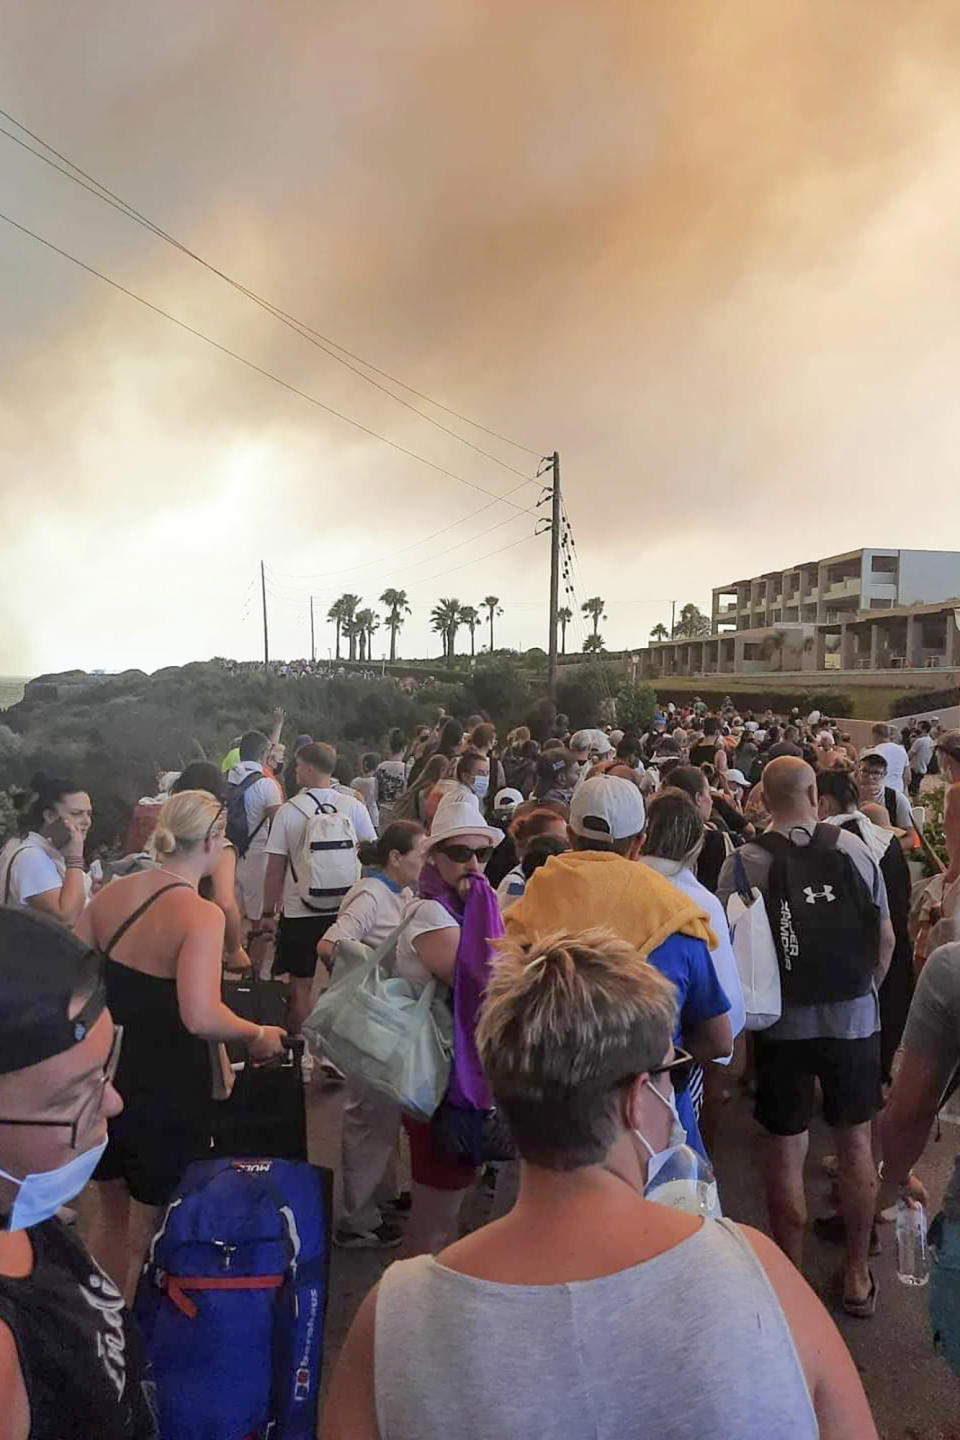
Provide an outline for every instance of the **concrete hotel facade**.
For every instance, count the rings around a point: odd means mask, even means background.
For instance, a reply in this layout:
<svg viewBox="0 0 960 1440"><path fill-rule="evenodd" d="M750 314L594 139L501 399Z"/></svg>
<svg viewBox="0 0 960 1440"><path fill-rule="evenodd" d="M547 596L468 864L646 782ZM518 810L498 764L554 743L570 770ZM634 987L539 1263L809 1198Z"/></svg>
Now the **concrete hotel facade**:
<svg viewBox="0 0 960 1440"><path fill-rule="evenodd" d="M671 640L649 645L640 651L640 672L646 679L673 675L774 673L828 670L888 670L956 668L960 665L960 637L953 611L960 608L960 552L862 549L715 587L713 594L710 636L694 640Z"/></svg>

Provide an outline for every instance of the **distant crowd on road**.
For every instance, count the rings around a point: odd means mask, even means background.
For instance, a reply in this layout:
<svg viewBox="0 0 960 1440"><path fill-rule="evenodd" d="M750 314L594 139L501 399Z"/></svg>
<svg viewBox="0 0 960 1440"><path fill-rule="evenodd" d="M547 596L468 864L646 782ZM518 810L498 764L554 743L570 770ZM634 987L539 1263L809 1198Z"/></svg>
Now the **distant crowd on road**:
<svg viewBox="0 0 960 1440"><path fill-rule="evenodd" d="M867 1321L879 1303L875 1256L891 1209L926 1198L914 1173L960 1051L960 733L926 720L899 733L880 723L862 751L823 713L740 712L731 701L660 706L641 734L606 725L573 730L562 714L538 740L522 725L501 736L487 715L447 716L362 755L358 775L338 779L336 747L307 733L283 742L284 713L238 737L218 766L201 761L159 777L159 793L136 807L122 855L87 866L92 804L80 781L39 775L21 801L21 831L0 852L0 1360L10 1440L58 1433L54 1417L71 1415L71 1435L151 1436L129 1302L153 1236L190 1163L209 1153L212 1130L211 1056L227 1041L262 1066L303 1035L302 1084L344 1089L338 1247L401 1253L359 1309L334 1375L322 1433L334 1438L480 1432L532 1438L547 1434L875 1437L864 1388L832 1318L802 1277L807 1237L843 1250L838 1309ZM345 964L386 963L396 994L431 998L437 1029L450 1039L431 1114L397 1103L346 1062L342 1072L316 1038ZM764 1147L770 1237L723 1217L724 1105L735 1076L752 1091ZM834 1139L835 1210L809 1224L803 1179L811 1122L820 1109ZM256 1024L233 1011L224 977L252 972L287 989L284 1024ZM461 1237L465 1198L491 1184L496 1221ZM924 801L944 788L942 865L924 835ZM776 988L775 1011L761 1016L752 969L762 956ZM62 1212L82 1192L79 1229Z"/></svg>

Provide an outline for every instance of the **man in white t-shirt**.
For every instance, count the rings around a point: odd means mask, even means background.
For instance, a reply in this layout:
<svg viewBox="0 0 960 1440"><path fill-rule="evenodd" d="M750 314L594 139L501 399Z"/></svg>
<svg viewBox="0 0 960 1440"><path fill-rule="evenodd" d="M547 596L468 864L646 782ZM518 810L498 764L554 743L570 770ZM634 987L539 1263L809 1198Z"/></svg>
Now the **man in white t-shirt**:
<svg viewBox="0 0 960 1440"><path fill-rule="evenodd" d="M870 749L874 753L883 755L887 762L886 786L902 794L906 791L906 781L909 777L909 767L907 753L903 746L892 740L892 729L888 724L878 723L873 726L872 731L874 742Z"/></svg>
<svg viewBox="0 0 960 1440"><path fill-rule="evenodd" d="M282 792L277 780L265 775L263 767L269 744L268 736L258 731L249 731L240 740L240 761L229 770L227 778L228 794L241 787L248 841L246 851L238 856L236 871L236 886L241 912L249 923L259 921L263 912L263 890L267 861L267 843L272 821L283 801Z"/></svg>
<svg viewBox="0 0 960 1440"><path fill-rule="evenodd" d="M918 798L922 780L927 773L935 750L935 743L931 735L931 721L920 721L919 732L911 744L908 757L911 772L910 793Z"/></svg>
<svg viewBox="0 0 960 1440"><path fill-rule="evenodd" d="M328 805L349 818L358 841L376 841L376 833L365 805L355 794L335 788L332 777L337 755L332 746L313 742L299 750L296 757L296 778L302 791L280 807L274 818L266 848L267 865L263 902L263 923L272 924L282 904L275 971L290 974L292 994L288 1025L291 1034L298 1034L309 1009L310 993L317 962L317 945L337 918L338 897L326 912L304 903L295 876L307 825L318 804Z"/></svg>

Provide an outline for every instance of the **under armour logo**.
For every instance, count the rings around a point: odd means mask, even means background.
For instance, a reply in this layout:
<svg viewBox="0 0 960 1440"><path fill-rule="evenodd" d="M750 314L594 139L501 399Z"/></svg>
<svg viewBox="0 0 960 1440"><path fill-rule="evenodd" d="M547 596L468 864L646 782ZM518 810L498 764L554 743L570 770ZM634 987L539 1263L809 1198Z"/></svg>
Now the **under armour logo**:
<svg viewBox="0 0 960 1440"><path fill-rule="evenodd" d="M803 892L807 903L813 905L818 899L822 899L829 903L833 902L835 898L833 887L827 883L821 891L816 891L810 886L804 888Z"/></svg>

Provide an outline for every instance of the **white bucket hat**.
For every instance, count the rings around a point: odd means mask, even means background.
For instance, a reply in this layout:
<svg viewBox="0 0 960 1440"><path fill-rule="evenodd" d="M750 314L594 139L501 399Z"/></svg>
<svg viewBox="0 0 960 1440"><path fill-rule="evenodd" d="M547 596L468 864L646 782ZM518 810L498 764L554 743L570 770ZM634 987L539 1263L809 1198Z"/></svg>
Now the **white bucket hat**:
<svg viewBox="0 0 960 1440"><path fill-rule="evenodd" d="M428 849L459 836L468 835L482 835L495 847L504 840L504 831L487 824L476 804L452 796L443 798L437 808L428 838Z"/></svg>

